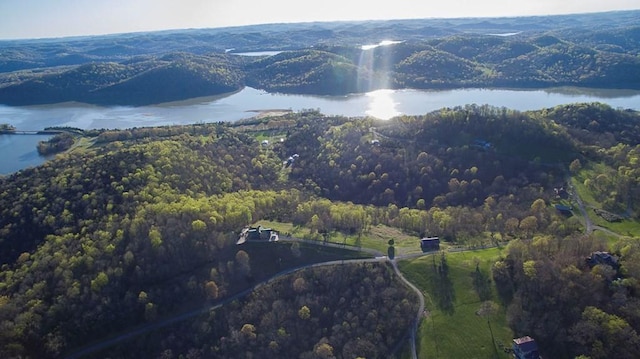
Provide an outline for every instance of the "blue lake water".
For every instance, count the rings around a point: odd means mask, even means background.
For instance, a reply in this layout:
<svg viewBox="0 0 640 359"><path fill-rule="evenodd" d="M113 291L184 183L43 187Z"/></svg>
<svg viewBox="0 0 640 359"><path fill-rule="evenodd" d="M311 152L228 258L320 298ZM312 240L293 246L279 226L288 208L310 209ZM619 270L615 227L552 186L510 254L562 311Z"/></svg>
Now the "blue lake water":
<svg viewBox="0 0 640 359"><path fill-rule="evenodd" d="M400 115L420 115L442 108L474 103L479 105L486 104L523 111L540 109L568 103L585 102L604 102L615 108L640 110L640 91L624 90L571 88L533 89L463 89L435 91L404 89L400 90L378 90L367 93L335 96L292 95L267 92L248 87L240 91L226 96L208 97L141 107L116 106L106 107L74 103L38 106L14 107L0 105L0 123L8 123L20 130L40 130L50 126L70 126L85 129L105 128L118 129L137 127L222 121L231 122L255 116L255 110L286 109L296 111L307 109L318 109L326 115L369 116L385 119ZM39 139L29 136L0 136L0 174L10 173L27 166L36 165L45 161L34 150Z"/></svg>
<svg viewBox="0 0 640 359"><path fill-rule="evenodd" d="M0 135L0 175L4 175L32 166L36 166L44 162L46 159L38 154L36 147L38 142L49 139L52 135Z"/></svg>

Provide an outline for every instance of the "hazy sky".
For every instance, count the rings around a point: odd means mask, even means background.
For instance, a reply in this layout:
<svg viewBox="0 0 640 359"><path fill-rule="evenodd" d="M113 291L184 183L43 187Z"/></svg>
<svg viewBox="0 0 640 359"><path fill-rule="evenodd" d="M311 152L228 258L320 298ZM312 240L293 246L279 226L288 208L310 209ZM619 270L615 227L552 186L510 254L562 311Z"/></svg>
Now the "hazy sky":
<svg viewBox="0 0 640 359"><path fill-rule="evenodd" d="M251 0L0 0L0 39L33 38L104 34L167 29L204 28L266 23L344 20L462 17L539 15L592 12L617 10L640 9L640 0L440 0L436 1L414 0L321 0L315 1L293 0L271 0L267 1Z"/></svg>

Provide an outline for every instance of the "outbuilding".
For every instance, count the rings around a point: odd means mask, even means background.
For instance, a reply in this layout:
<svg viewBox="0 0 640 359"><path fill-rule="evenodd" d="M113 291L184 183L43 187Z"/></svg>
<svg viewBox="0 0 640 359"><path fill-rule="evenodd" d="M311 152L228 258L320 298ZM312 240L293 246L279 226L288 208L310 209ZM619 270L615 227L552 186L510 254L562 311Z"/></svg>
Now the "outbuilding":
<svg viewBox="0 0 640 359"><path fill-rule="evenodd" d="M437 251L440 249L439 244L440 246L439 237L425 237L420 240L420 245L423 252L423 253L426 252Z"/></svg>

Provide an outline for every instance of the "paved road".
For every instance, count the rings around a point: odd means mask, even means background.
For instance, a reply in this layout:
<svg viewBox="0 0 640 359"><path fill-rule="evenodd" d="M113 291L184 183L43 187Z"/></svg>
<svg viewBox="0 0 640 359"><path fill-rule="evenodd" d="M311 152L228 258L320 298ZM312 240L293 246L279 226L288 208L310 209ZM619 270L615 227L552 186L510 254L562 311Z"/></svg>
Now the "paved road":
<svg viewBox="0 0 640 359"><path fill-rule="evenodd" d="M576 203L579 210L584 219L585 223L585 234L591 234L595 228L591 220L586 211L584 204L581 199L577 192L571 183L571 178L567 179L568 185L572 197Z"/></svg>
<svg viewBox="0 0 640 359"><path fill-rule="evenodd" d="M213 304L168 317L155 322L143 325L130 329L111 337L102 339L98 341L72 351L65 356L69 359L75 359L102 350L144 334L197 316L219 308L237 299L244 297L263 286L272 282L282 276L290 274L304 269L317 267L358 263L362 263L383 262L387 261L387 257L377 257L375 258L331 261L301 266L285 270L276 274L268 279L232 296L226 298Z"/></svg>
<svg viewBox="0 0 640 359"><path fill-rule="evenodd" d="M291 268L278 273L267 279L241 292L210 305L174 315L157 321L132 328L111 337L103 339L72 351L65 358L72 359L80 358L86 355L100 351L144 334L197 316L219 308L237 299L244 297L263 286L272 282L282 276L290 274L303 269L326 266L358 263L385 262L390 260L379 251L368 248L357 247L343 244L310 240L281 236L279 241L290 242L299 242L369 253L375 258L330 261ZM417 358L417 354L415 342L418 325L424 312L424 298L421 291L405 278L397 267L396 260L415 258L432 253L414 253L416 254L401 255L389 261L400 279L406 283L419 297L419 309L411 329L410 337L413 358Z"/></svg>
<svg viewBox="0 0 640 359"><path fill-rule="evenodd" d="M415 319L411 329L410 336L410 340L412 355L412 359L417 359L416 336L419 323L423 316L424 312L425 302L424 297L421 291L412 283L406 279L398 268L396 260L395 259L390 261L396 273L401 280L407 285L418 295L419 301L419 308Z"/></svg>
<svg viewBox="0 0 640 359"><path fill-rule="evenodd" d="M570 192L573 199L576 203L579 210L581 214L584 219L585 225L585 234L590 234L597 230L619 238L624 236L620 234L612 231L604 227L596 225L593 223L588 215L586 207L575 189L571 184L571 179L569 178L568 180Z"/></svg>

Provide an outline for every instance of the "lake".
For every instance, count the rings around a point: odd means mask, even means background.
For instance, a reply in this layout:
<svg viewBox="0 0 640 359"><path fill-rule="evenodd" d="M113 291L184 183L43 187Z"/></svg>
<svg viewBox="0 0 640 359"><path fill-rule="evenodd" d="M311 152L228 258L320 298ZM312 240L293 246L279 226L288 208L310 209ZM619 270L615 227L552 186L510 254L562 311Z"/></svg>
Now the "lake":
<svg viewBox="0 0 640 359"><path fill-rule="evenodd" d="M49 139L52 135L0 135L0 175L4 175L12 173L24 168L32 166L36 166L44 162L47 158L40 156L37 151L36 146L39 141L43 141Z"/></svg>
<svg viewBox="0 0 640 359"><path fill-rule="evenodd" d="M255 116L257 110L288 109L295 111L306 109L318 109L326 115L343 115L352 117L369 116L386 119L403 114L410 115L420 115L442 108L474 103L479 105L486 104L518 110L535 110L568 103L596 101L606 103L615 108L640 110L640 91L626 90L574 88L570 87L546 89L483 89L427 90L378 90L367 93L335 96L292 95L267 92L248 87L235 93L223 96L208 97L141 107L116 106L106 107L75 103L20 107L0 106L0 123L8 123L20 130L40 130L50 126L67 126L89 129L109 128L118 129L137 127L224 121L231 122ZM33 152L39 139L29 136L14 136L22 139L14 139L10 136L1 136L0 141L1 156L0 161L0 174L10 173L24 167L41 163L45 159L33 160ZM23 163L22 167L16 168L15 163ZM19 147L14 145L15 141L20 142Z"/></svg>

